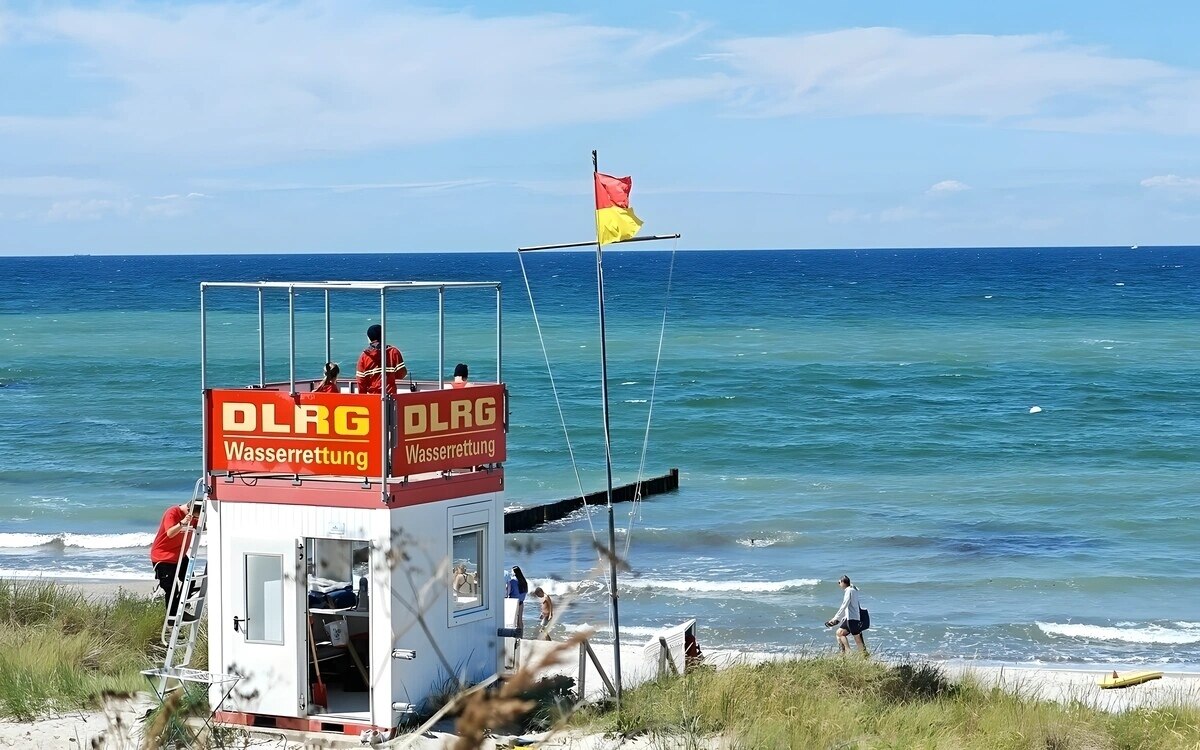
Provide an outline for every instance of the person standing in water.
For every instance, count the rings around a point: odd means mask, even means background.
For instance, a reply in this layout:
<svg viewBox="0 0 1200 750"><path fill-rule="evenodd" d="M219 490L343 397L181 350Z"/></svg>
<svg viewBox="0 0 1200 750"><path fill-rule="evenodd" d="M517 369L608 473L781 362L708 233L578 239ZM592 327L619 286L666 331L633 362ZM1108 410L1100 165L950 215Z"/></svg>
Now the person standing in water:
<svg viewBox="0 0 1200 750"><path fill-rule="evenodd" d="M512 567L513 579L516 583L515 590L517 602L517 607L515 625L519 630L523 631L523 609L524 603L529 591L528 582L519 566Z"/></svg>
<svg viewBox="0 0 1200 750"><path fill-rule="evenodd" d="M552 598L540 587L536 587L532 593L534 597L540 600L539 625L539 638L546 640L552 640L550 630L554 614L554 608Z"/></svg>

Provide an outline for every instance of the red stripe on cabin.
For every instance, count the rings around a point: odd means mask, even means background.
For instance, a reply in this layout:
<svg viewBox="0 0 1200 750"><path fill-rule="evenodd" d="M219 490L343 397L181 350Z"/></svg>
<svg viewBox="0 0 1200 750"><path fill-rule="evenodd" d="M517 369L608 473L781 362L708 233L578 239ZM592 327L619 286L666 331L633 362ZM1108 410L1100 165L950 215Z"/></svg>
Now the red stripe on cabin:
<svg viewBox="0 0 1200 750"><path fill-rule="evenodd" d="M212 498L219 502L243 502L269 504L373 509L406 507L445 500L502 491L503 487L503 469L497 468L490 472L480 471L390 485L388 505L382 504L378 481L365 488L360 482L335 482L307 481L296 487L290 479L260 477L255 479L237 478L230 484L220 477L211 477Z"/></svg>

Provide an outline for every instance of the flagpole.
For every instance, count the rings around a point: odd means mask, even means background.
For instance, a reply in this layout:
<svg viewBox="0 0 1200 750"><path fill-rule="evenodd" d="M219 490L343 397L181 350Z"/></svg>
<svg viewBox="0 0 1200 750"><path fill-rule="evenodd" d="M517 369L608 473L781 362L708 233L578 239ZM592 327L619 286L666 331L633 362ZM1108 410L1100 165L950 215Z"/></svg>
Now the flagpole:
<svg viewBox="0 0 1200 750"><path fill-rule="evenodd" d="M599 219L597 214L596 223L596 258L600 339L602 400L606 470L606 489L608 521L611 608L613 622L614 673L617 706L620 706L623 688L622 684L617 577L617 550L615 538L615 524L612 491L613 486L610 426L609 392L608 387L606 344L605 307L602 254ZM592 150L593 184L597 208L599 203L597 172L598 168L597 150Z"/></svg>

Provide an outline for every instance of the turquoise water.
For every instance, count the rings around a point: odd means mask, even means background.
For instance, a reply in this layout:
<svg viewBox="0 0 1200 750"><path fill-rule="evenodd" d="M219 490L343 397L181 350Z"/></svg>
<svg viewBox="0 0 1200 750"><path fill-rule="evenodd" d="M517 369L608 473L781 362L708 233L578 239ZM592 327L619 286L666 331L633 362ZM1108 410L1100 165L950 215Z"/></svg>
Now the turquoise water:
<svg viewBox="0 0 1200 750"><path fill-rule="evenodd" d="M707 643L756 648L826 648L833 641L820 624L837 608L836 577L846 572L859 583L875 624L868 636L878 650L952 658L1073 663L1200 665L1200 452L1200 379L1196 349L1200 327L1200 249L1192 248L803 251L678 253L646 462L648 475L681 467L681 492L616 509L634 572L622 578L622 626L635 641L660 623L698 616ZM576 486L515 255L2 258L0 266L0 574L148 578L145 549L164 505L184 500L199 472L199 280L364 278L500 280L504 285L504 376L513 394L507 502L524 504L576 494ZM549 253L525 258L586 491L603 484L593 256ZM671 253L638 251L606 255L616 482L633 481L640 462ZM510 539L508 558L556 592L576 594L570 620L604 627L606 594L592 568L591 528L604 535L601 511ZM215 384L240 385L258 380L253 297L212 296L210 367ZM476 374L494 369L493 298L482 292L448 296L447 362L468 361ZM389 312L403 322L393 339L417 377L436 376L435 297L398 300ZM344 369L352 367L378 299L366 299L335 312L333 348ZM316 377L325 357L320 298L299 303L299 375ZM267 320L270 378L287 379L286 317L274 312Z"/></svg>

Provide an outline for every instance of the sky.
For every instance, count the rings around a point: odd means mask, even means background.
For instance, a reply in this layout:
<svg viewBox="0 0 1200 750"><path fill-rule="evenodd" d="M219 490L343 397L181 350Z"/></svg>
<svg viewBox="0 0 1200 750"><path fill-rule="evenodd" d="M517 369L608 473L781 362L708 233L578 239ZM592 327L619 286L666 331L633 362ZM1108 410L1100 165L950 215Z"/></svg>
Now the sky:
<svg viewBox="0 0 1200 750"><path fill-rule="evenodd" d="M602 172L633 177L632 204L650 233L680 232L680 248L825 248L1200 244L1200 2L1053 2L685 2L531 0L462 5L344 0L285 2L0 2L0 254L493 251L594 237L590 152L597 148Z"/></svg>

